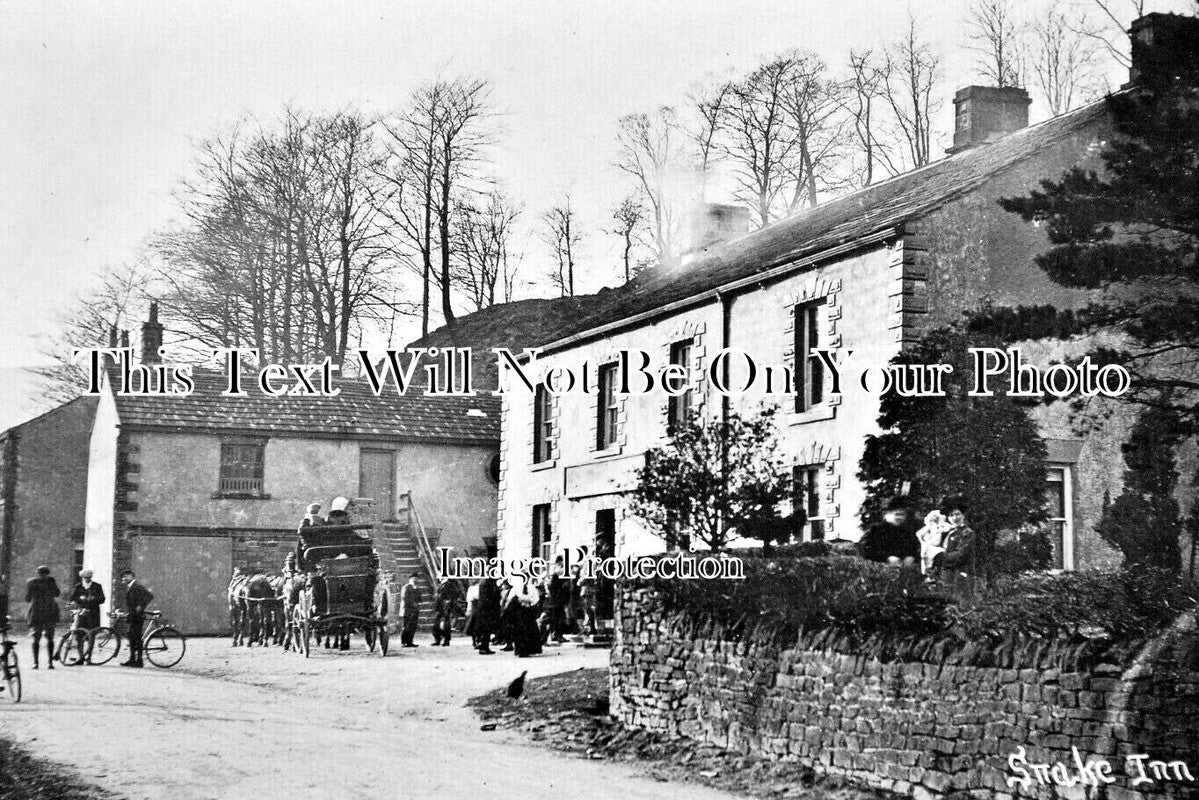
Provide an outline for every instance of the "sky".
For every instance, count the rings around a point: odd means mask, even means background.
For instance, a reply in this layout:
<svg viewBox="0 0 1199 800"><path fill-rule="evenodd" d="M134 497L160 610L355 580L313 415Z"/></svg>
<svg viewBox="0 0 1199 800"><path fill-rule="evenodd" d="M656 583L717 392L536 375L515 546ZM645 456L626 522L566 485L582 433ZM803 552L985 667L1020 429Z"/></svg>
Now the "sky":
<svg viewBox="0 0 1199 800"><path fill-rule="evenodd" d="M971 82L970 55L962 49L967 0L786 0L782 2L617 0L378 2L234 2L79 0L67 3L0 1L0 431L38 412L38 390L24 369L35 364L72 298L86 293L104 269L135 261L151 237L177 215L173 193L189 170L196 141L224 132L245 116L269 120L288 104L316 110L354 107L373 114L396 109L415 87L440 75L477 75L490 81L501 128L492 171L535 217L569 191L585 225L594 230L585 256L614 269L614 249L599 230L624 190L614 166L616 122L623 114L684 102L689 91L707 76L748 69L771 53L795 47L814 51L840 66L851 48L880 47L905 28L909 11L946 58L946 92ZM527 270L547 257L530 241Z"/></svg>

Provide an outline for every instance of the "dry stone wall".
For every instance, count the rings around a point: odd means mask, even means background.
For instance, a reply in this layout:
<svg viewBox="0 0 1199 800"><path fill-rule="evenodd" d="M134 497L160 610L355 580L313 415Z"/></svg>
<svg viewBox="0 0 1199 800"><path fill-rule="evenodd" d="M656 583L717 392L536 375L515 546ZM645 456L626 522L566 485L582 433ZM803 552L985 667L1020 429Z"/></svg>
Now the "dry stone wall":
<svg viewBox="0 0 1199 800"><path fill-rule="evenodd" d="M783 647L769 641L730 641L678 619L666 619L652 590L626 588L621 591L611 674L611 710L624 724L700 740L739 751L804 762L821 771L920 798L1160 798L1199 798L1199 765L1199 674L1194 668L1197 637L1192 616L1149 645L1131 665L1099 664L1083 672L895 662L807 646ZM1043 783L1032 764L1047 764ZM1093 775L1100 791L1086 788ZM1008 783L1027 775L1028 785ZM1149 780L1132 786L1142 771Z"/></svg>

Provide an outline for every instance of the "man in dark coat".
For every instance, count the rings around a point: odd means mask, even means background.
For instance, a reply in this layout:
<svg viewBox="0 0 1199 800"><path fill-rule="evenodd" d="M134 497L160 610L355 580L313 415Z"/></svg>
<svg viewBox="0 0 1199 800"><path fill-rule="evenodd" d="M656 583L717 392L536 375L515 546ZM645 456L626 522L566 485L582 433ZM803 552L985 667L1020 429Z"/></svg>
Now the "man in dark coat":
<svg viewBox="0 0 1199 800"><path fill-rule="evenodd" d="M454 618L459 612L463 599L461 589L457 582L448 578L443 578L437 588L434 600L434 615L433 630L434 646L449 646L451 639Z"/></svg>
<svg viewBox="0 0 1199 800"><path fill-rule="evenodd" d="M567 608L570 602L571 584L564 574L563 560L559 558L555 563L551 575L546 583L544 602L546 614L546 628L543 632L543 641L551 641L559 643L565 640L563 633L566 626L566 618Z"/></svg>
<svg viewBox="0 0 1199 800"><path fill-rule="evenodd" d="M143 644L142 639L144 630L145 610L154 597L152 593L138 582L132 569L121 573L120 579L125 587L125 608L128 615L128 635L130 651L130 658L121 665L139 668L143 667Z"/></svg>
<svg viewBox="0 0 1199 800"><path fill-rule="evenodd" d="M867 530L859 544L859 551L864 558L881 563L914 567L919 564L920 552L920 545L907 503L904 498L893 498L887 505L883 521L873 525Z"/></svg>
<svg viewBox="0 0 1199 800"><path fill-rule="evenodd" d="M92 570L85 569L79 573L80 581L73 588L69 598L69 602L82 610L76 628L76 635L78 646L78 650L81 654L84 649L84 642L89 631L100 626L100 610L106 599L105 593L100 585L92 580L93 574ZM87 659L81 659L75 663L83 666L90 658L90 652Z"/></svg>
<svg viewBox="0 0 1199 800"><path fill-rule="evenodd" d="M490 647L491 638L498 624L500 613L500 591L494 579L489 577L482 580L477 587L477 596L470 610L466 630L478 652L484 655L494 654Z"/></svg>
<svg viewBox="0 0 1199 800"><path fill-rule="evenodd" d="M54 629L59 620L59 608L55 598L59 597L61 592L47 566L38 566L37 576L28 580L25 600L29 604L28 615L28 623L32 638L33 669L38 669L39 640L44 636L46 640L47 667L53 670Z"/></svg>
<svg viewBox="0 0 1199 800"><path fill-rule="evenodd" d="M400 590L400 615L402 620L401 641L403 647L417 647L413 640L419 624L419 606L422 599L422 593L418 584L419 572L413 572L408 581Z"/></svg>

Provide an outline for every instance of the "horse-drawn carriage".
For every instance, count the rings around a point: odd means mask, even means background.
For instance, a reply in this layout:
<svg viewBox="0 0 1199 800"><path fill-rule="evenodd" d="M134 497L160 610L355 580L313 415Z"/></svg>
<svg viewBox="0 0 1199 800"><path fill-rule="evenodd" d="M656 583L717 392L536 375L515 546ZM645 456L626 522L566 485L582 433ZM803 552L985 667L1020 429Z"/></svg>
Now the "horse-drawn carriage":
<svg viewBox="0 0 1199 800"><path fill-rule="evenodd" d="M307 581L299 581L291 599L292 622L299 649L308 656L311 638L333 638L347 646L349 637L355 633L362 633L369 648L373 651L377 643L382 655L387 655L389 638L387 626L388 594L382 588L378 557L369 534L370 525L327 524L301 527L295 555L295 576L307 576Z"/></svg>

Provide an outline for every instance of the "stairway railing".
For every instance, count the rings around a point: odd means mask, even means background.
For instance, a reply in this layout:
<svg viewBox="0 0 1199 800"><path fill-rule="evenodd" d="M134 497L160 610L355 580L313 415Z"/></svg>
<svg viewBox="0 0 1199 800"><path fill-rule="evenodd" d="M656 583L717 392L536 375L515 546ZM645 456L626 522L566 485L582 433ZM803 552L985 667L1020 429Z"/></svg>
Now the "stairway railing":
<svg viewBox="0 0 1199 800"><path fill-rule="evenodd" d="M408 529L417 547L418 554L432 586L437 587L439 580L436 557L414 502L410 493L404 493L400 496L405 500L408 510L409 524Z"/></svg>

